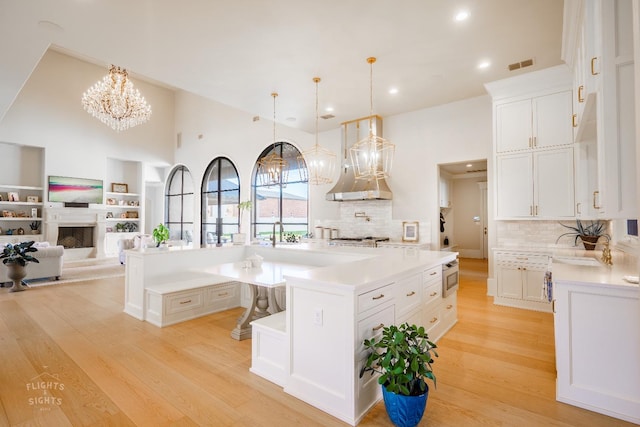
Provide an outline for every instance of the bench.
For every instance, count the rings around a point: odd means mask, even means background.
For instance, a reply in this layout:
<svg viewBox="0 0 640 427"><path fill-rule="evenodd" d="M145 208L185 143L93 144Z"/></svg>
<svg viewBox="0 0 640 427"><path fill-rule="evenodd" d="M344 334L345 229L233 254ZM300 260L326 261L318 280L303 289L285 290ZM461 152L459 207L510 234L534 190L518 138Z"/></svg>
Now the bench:
<svg viewBox="0 0 640 427"><path fill-rule="evenodd" d="M286 329L286 311L282 311L277 313L252 321L252 364L250 368L251 372L264 378L282 387L286 386L288 351L288 345Z"/></svg>
<svg viewBox="0 0 640 427"><path fill-rule="evenodd" d="M167 275L150 278L150 284L145 288L146 308L146 320L154 325L162 327L221 311L240 306L240 299L239 282L231 281L223 277L203 272L193 271L186 271L179 274Z"/></svg>

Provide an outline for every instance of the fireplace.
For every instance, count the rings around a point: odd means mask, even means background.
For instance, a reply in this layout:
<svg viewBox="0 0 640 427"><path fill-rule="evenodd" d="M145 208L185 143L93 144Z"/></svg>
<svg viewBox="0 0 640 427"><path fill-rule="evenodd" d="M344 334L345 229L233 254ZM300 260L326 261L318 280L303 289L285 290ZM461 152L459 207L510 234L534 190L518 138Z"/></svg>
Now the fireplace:
<svg viewBox="0 0 640 427"><path fill-rule="evenodd" d="M57 245L62 245L65 249L86 248L94 248L94 226L58 226L58 236Z"/></svg>

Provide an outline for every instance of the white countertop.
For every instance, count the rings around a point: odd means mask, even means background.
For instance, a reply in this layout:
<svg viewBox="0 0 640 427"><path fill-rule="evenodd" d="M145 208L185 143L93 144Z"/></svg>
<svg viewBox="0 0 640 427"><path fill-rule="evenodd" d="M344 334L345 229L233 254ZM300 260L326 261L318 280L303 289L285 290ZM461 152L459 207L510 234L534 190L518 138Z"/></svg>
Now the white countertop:
<svg viewBox="0 0 640 427"><path fill-rule="evenodd" d="M613 265L608 266L600 262L600 266L589 266L568 264L557 262L553 262L552 268L553 280L555 282L589 284L630 287L638 288L638 284L631 283L625 280L623 276L638 276L640 270L637 257L620 251L612 251ZM600 250L594 251L576 251L572 252L571 256L578 257L580 256L594 258L599 260L602 254ZM566 251L561 254L566 256Z"/></svg>
<svg viewBox="0 0 640 427"><path fill-rule="evenodd" d="M244 267L244 261L240 262L226 263L216 265L202 269L204 272L225 277L229 279L252 284L264 287L276 287L284 285L286 283L284 276L298 272L316 268L315 266L282 262L275 262L263 261L260 267L252 267L248 268Z"/></svg>

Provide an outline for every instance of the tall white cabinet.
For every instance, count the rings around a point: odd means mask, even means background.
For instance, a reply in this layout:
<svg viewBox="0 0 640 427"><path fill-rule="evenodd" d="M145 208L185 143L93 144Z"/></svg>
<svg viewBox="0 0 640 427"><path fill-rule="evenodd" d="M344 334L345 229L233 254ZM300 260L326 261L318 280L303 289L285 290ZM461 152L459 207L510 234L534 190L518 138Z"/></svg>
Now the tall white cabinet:
<svg viewBox="0 0 640 427"><path fill-rule="evenodd" d="M566 65L547 69L487 84L486 88L493 97L494 111L494 150L496 170L495 175L495 211L497 219L560 219L575 217L574 191L575 187L573 139L573 113L571 83L571 75Z"/></svg>
<svg viewBox="0 0 640 427"><path fill-rule="evenodd" d="M616 219L635 218L637 214L636 180L627 178L636 175L634 75L632 0L584 0L565 3L565 22L571 23L563 29L563 58L573 71L575 96L574 100L576 132L577 188L577 210L580 217L595 217Z"/></svg>

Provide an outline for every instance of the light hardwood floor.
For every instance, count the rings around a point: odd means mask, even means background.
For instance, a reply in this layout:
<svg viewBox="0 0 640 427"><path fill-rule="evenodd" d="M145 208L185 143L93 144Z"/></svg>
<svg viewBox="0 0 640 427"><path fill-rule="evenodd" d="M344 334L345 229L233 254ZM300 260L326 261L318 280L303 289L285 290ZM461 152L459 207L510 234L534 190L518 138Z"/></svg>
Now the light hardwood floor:
<svg viewBox="0 0 640 427"><path fill-rule="evenodd" d="M342 426L346 424L284 393L279 387L250 373L251 341L236 342L229 334L242 310L235 309L165 328L158 328L123 314L123 278L35 288L15 295L0 289L0 426L272 426ZM440 356L434 367L439 385L430 394L422 426L621 426L630 424L555 401L555 371L552 315L496 306L486 295L486 261L462 259L461 264L461 283L458 296L459 322L438 344ZM378 403L362 422L360 426L391 426L382 403Z"/></svg>

